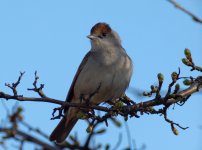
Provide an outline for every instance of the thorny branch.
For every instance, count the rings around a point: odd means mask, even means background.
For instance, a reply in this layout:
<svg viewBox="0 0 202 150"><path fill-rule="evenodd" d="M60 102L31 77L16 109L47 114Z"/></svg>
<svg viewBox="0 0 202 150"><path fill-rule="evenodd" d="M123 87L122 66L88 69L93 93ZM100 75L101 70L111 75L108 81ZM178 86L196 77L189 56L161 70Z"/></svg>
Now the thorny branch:
<svg viewBox="0 0 202 150"><path fill-rule="evenodd" d="M96 120L100 122L105 120L113 116L120 115L125 117L129 115L131 117L135 116L139 110L140 113L141 111L146 112L153 113L156 111L148 109L154 106L163 105L165 106L174 104L178 102L181 102L185 100L187 96L189 96L193 93L197 92L202 86L202 76L198 76L194 81L188 88L175 94L176 95L168 95L167 93L165 97L157 98L152 99L145 102L141 102L136 104L133 103L129 105L124 105L120 103L120 101L116 103L116 105L109 107L98 106L92 105L86 105L82 103L74 103L64 102L64 101L51 98L47 97L43 98L27 97L15 95L13 96L0 91L0 98L7 99L7 100L12 99L20 101L44 102L55 103L53 104L58 104L64 107L76 107L85 108L91 110L98 110L103 111L108 113L103 116L104 117L97 116L91 113L88 113L88 117L89 117ZM170 93L170 90L167 92ZM171 86L168 87L171 88ZM124 106L118 106L122 105Z"/></svg>
<svg viewBox="0 0 202 150"><path fill-rule="evenodd" d="M16 90L17 87L20 83L21 79L25 72L20 72L20 76L19 76L17 81L16 82L11 84L7 83L5 83L5 86L9 87L13 92L14 96L15 96L19 95L17 93L17 88Z"/></svg>
<svg viewBox="0 0 202 150"><path fill-rule="evenodd" d="M37 82L39 78L37 75L37 71L35 71L35 79L33 83L34 88L28 88L27 90L36 92L36 94L37 92L39 96L43 98L47 97L46 96L43 91L44 85L45 84L40 84L40 87L37 87Z"/></svg>
<svg viewBox="0 0 202 150"><path fill-rule="evenodd" d="M193 20L199 23L202 23L202 19L201 19L188 10L183 7L174 0L166 0L175 6L177 8L185 13L191 17L192 17Z"/></svg>
<svg viewBox="0 0 202 150"><path fill-rule="evenodd" d="M76 107L82 110L76 115L80 119L88 119L89 123L88 132L90 132L86 142L85 147L88 147L90 140L95 133L94 128L101 122L105 122L106 126L108 126L108 119L112 119L118 115L123 116L126 121L129 117L133 117L140 118L138 113L142 114L146 113L147 114L159 114L164 116L165 121L169 123L174 134L178 134L177 129L173 126L176 126L184 130L189 127L183 127L179 124L167 118L167 111L169 107L173 104L177 104L182 105L190 98L193 93L198 92L201 87L202 89L202 75L195 78L191 77L180 77L180 70L179 68L178 73L174 71L171 75L172 82L169 84L167 92L164 97L161 93L161 88L163 84L164 80L163 74L159 73L157 77L159 84L158 86L151 86L151 92L144 92L144 96L148 96L149 97L155 94L154 98L144 102L136 103L125 95L117 100L116 102L110 102L108 107L94 105L82 103L71 103L60 100L47 97L43 92L44 84L41 84L40 87L37 87L37 82L39 78L37 75L37 72L35 72L35 79L33 84L34 88L27 89L37 93L41 98L35 97L27 97L17 94L17 87L21 80L24 73L20 73L20 75L16 83L10 84L5 85L13 90L13 95L5 93L0 90L0 98L8 100L13 99L11 100L24 101L41 102L45 102L57 104L62 106L54 109L53 114L53 119L57 119L63 116L63 112L64 108L71 107ZM192 59L191 52L187 49L185 49L185 58L182 59L182 62L186 65L192 67L191 71L194 70L201 72L202 70L201 68L195 65ZM190 85L185 89L180 91L180 86L177 82L182 79L186 79L186 85ZM106 113L103 116L97 115L94 110L98 110ZM97 90L93 94L89 94L91 97L99 91L100 85ZM155 109L155 106L159 106L159 105L163 107L159 109ZM54 115L58 111L59 113L55 118Z"/></svg>

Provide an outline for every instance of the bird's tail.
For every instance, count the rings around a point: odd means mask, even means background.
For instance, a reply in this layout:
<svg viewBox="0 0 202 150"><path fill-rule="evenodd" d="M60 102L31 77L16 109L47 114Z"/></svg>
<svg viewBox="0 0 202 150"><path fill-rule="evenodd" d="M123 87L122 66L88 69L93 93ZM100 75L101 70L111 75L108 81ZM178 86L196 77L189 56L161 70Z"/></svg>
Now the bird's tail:
<svg viewBox="0 0 202 150"><path fill-rule="evenodd" d="M62 143L66 138L69 134L72 129L78 120L78 119L75 112L74 113L70 111L71 112L69 115L69 112L66 114L64 118L62 118L62 119L56 127L51 134L49 138L52 141L56 141L58 143Z"/></svg>

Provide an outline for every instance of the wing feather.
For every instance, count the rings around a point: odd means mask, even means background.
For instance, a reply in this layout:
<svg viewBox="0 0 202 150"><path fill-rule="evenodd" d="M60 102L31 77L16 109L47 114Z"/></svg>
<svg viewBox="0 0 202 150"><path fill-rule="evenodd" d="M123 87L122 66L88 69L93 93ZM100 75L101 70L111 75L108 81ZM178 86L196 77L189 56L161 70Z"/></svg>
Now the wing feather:
<svg viewBox="0 0 202 150"><path fill-rule="evenodd" d="M76 75L74 77L73 81L71 85L68 93L66 99L67 102L71 102L72 98L73 100L74 94L74 87L79 75L83 68L86 64L86 62L87 62L90 55L92 55L93 52L91 51L89 51L85 56L82 61L80 65L77 70Z"/></svg>

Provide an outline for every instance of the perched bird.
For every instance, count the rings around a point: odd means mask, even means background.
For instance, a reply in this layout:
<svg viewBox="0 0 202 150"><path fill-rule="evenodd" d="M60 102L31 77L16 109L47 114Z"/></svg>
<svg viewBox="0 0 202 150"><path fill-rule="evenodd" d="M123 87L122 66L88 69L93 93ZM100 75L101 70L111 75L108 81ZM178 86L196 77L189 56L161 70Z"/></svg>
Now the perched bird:
<svg viewBox="0 0 202 150"><path fill-rule="evenodd" d="M91 50L86 54L81 63L74 78L66 98L67 102L77 103L81 103L81 97L82 95L84 100L89 100L88 104L97 105L103 102L116 99L121 97L124 93L129 84L131 78L132 72L132 62L130 58L122 46L120 38L117 32L113 31L109 25L105 23L96 23L92 28L88 37L91 42ZM50 140L60 143L64 141L78 120L77 115L79 108L70 107L65 110L65 115L54 130L50 136ZM82 101L82 103L86 103Z"/></svg>

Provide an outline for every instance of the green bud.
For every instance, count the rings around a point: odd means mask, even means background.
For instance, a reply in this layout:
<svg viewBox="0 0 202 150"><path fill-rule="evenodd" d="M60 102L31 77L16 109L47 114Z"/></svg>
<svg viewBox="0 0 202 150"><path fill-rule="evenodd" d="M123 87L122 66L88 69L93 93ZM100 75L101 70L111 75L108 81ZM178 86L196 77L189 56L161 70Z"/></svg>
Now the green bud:
<svg viewBox="0 0 202 150"><path fill-rule="evenodd" d="M150 110L152 111L155 110L153 106L150 106L149 109Z"/></svg>
<svg viewBox="0 0 202 150"><path fill-rule="evenodd" d="M157 77L158 77L159 82L163 82L164 80L164 75L162 73L158 73Z"/></svg>
<svg viewBox="0 0 202 150"><path fill-rule="evenodd" d="M149 93L144 91L142 94L144 95L142 96L148 96L149 94Z"/></svg>
<svg viewBox="0 0 202 150"><path fill-rule="evenodd" d="M186 57L186 58L190 58L191 57L191 53L189 49L187 48L185 48L184 53Z"/></svg>
<svg viewBox="0 0 202 150"><path fill-rule="evenodd" d="M17 112L20 113L24 110L23 109L22 107L18 107Z"/></svg>
<svg viewBox="0 0 202 150"><path fill-rule="evenodd" d="M87 133L92 133L94 126L93 125L89 125L87 129L86 130Z"/></svg>
<svg viewBox="0 0 202 150"><path fill-rule="evenodd" d="M156 93L158 90L157 86L156 88L155 86L152 90L153 93Z"/></svg>
<svg viewBox="0 0 202 150"><path fill-rule="evenodd" d="M178 77L178 74L175 72L174 71L171 75L173 81L176 81Z"/></svg>
<svg viewBox="0 0 202 150"><path fill-rule="evenodd" d="M175 85L175 90L178 91L179 91L180 87L180 85L178 84Z"/></svg>
<svg viewBox="0 0 202 150"><path fill-rule="evenodd" d="M192 84L192 81L187 79L186 78L183 82L184 85L188 86Z"/></svg>
<svg viewBox="0 0 202 150"><path fill-rule="evenodd" d="M173 126L175 125L171 125L172 132L176 135L180 135L179 134L178 130Z"/></svg>
<svg viewBox="0 0 202 150"><path fill-rule="evenodd" d="M116 103L115 102L115 107L120 108L124 106L123 102L119 101Z"/></svg>
<svg viewBox="0 0 202 150"><path fill-rule="evenodd" d="M187 58L183 58L182 61L185 65L189 65L190 63L190 62Z"/></svg>
<svg viewBox="0 0 202 150"><path fill-rule="evenodd" d="M106 132L106 129L102 129L96 132L97 134L101 134Z"/></svg>

